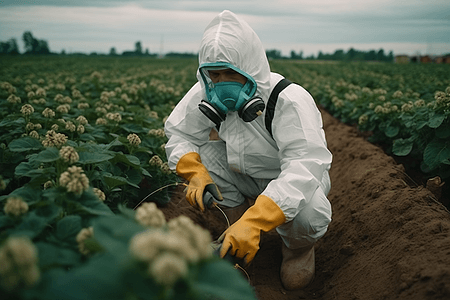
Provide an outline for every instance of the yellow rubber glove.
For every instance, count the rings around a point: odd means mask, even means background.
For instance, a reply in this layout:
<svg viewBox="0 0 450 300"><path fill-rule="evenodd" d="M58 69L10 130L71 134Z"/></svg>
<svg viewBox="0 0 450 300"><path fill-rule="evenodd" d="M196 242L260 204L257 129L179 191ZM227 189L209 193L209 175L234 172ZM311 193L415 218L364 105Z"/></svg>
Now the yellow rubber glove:
<svg viewBox="0 0 450 300"><path fill-rule="evenodd" d="M217 186L210 176L208 171L205 166L201 163L201 159L199 154L195 152L189 152L181 157L177 164L176 169L177 174L189 181L188 190L187 188L186 198L191 205L198 208L204 213L205 205L209 207L212 203L205 204L203 198L206 192L209 192L216 200L220 201L224 200Z"/></svg>
<svg viewBox="0 0 450 300"><path fill-rule="evenodd" d="M285 223L286 219L284 213L276 203L270 198L261 194L256 200L255 204L248 209L237 222L236 222L223 233L219 239L219 243L223 240L220 252L220 257L224 257L228 253L231 255L244 260L245 265L248 265L254 258L259 249L260 237L261 231L267 232Z"/></svg>

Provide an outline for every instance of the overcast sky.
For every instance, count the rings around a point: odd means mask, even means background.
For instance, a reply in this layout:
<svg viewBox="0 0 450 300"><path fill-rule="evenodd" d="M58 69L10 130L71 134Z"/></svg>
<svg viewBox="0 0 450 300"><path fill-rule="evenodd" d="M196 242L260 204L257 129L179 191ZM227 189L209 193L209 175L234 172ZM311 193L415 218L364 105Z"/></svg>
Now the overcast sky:
<svg viewBox="0 0 450 300"><path fill-rule="evenodd" d="M332 54L336 49L377 50L383 48L386 54L391 50L396 54L439 54L450 53L450 0L284 0L280 1L264 0L186 1L166 0L162 1L86 0L69 1L59 0L36 1L14 0L0 0L0 41L6 41L11 38L15 38L23 52L22 33L30 30L35 38L46 40L52 52L89 52L109 53L111 47L115 47L118 53L128 50L133 50L137 41L141 42L143 49L148 48L151 53L184 52L197 52L204 29L213 18L224 9L231 10L249 23L259 36L266 49L278 49L285 55L289 55L291 50L298 52L303 51L304 56L317 55L319 51Z"/></svg>

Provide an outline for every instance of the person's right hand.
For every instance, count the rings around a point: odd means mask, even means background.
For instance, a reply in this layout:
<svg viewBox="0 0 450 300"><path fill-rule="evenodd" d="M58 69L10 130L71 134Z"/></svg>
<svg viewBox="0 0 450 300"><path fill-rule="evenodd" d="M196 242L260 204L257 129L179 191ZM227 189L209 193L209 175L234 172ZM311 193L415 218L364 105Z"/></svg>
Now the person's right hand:
<svg viewBox="0 0 450 300"><path fill-rule="evenodd" d="M180 158L176 167L177 174L190 182L187 188L186 199L193 207L199 208L202 212L205 211L205 206L209 208L213 203L212 199L207 203L204 202L204 196L207 191L217 200L222 202L223 198L217 186L214 182L205 166L201 163L201 159L199 154L195 152L189 152Z"/></svg>

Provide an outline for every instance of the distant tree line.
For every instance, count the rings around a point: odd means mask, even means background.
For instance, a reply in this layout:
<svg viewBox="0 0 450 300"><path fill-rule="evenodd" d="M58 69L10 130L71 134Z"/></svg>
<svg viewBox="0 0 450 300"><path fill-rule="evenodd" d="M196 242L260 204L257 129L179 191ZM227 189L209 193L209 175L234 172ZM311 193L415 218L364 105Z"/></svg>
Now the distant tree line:
<svg viewBox="0 0 450 300"><path fill-rule="evenodd" d="M313 55L306 57L305 58L302 50L298 54L292 50L289 57L285 57L281 55L281 51L274 49L270 50L266 50L266 54L269 59L300 59L315 60L313 59L322 60L347 61L372 61L389 62L393 62L394 58L393 52L391 51L386 55L383 49L375 50L363 51L355 50L354 48L350 48L347 52L341 49L336 50L333 54L324 54L321 50L316 57Z"/></svg>
<svg viewBox="0 0 450 300"><path fill-rule="evenodd" d="M23 54L50 54L50 50L47 41L34 38L30 31L25 31L22 36L22 39L24 43L25 53ZM15 55L20 54L18 45L16 39L12 38L5 42L0 41L0 54L6 54Z"/></svg>
<svg viewBox="0 0 450 300"><path fill-rule="evenodd" d="M281 51L274 49L266 50L266 54L269 59L289 59L310 60L353 61L370 61L393 62L394 58L392 50L386 55L383 49L366 51L361 51L351 48L346 52L341 49L336 50L333 54L325 54L320 50L316 58L313 54L305 58L302 50L298 53L292 50L289 57L282 56ZM39 55L44 54L57 54L51 52L47 41L35 38L30 31L25 31L22 36L24 44L25 54ZM140 56L155 57L158 55L150 53L147 47L144 52L141 41L136 41L134 50L127 51L123 51L122 54L118 54L115 47L110 48L109 54L100 54L92 51L89 55L129 56ZM0 54L15 55L21 54L17 43L16 39L12 38L4 42L0 40ZM192 58L197 57L198 53L186 53L171 52L164 55L167 57ZM85 53L70 53L73 55L88 55ZM59 55L67 55L64 49Z"/></svg>

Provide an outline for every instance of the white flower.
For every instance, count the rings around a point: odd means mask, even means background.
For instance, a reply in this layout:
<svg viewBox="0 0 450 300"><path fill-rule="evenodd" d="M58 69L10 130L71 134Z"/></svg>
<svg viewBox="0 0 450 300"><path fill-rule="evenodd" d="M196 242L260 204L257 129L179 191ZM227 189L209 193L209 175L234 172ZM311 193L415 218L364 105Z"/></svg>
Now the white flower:
<svg viewBox="0 0 450 300"><path fill-rule="evenodd" d="M73 164L79 161L79 156L75 149L73 147L69 146L64 146L60 149L59 153L62 160L69 163L69 164Z"/></svg>
<svg viewBox="0 0 450 300"><path fill-rule="evenodd" d="M155 166L160 167L163 163L163 162L159 156L158 155L154 155L149 161L149 163L151 166Z"/></svg>
<svg viewBox="0 0 450 300"><path fill-rule="evenodd" d="M66 187L68 191L77 194L81 194L89 188L89 180L83 172L82 167L72 166L67 169L67 171L63 172L60 177L59 181L61 186Z"/></svg>
<svg viewBox="0 0 450 300"><path fill-rule="evenodd" d="M93 238L94 234L93 227L88 227L90 228L84 228L77 234L76 239L78 246L79 252L83 254L83 255L87 255L91 252L90 251L86 246L84 241L90 238Z"/></svg>
<svg viewBox="0 0 450 300"><path fill-rule="evenodd" d="M161 166L161 168L160 166L162 172L165 174L167 174L167 175L172 173L172 171L169 166L167 162L164 162Z"/></svg>
<svg viewBox="0 0 450 300"><path fill-rule="evenodd" d="M30 288L38 282L40 278L40 272L38 266L38 257L36 248L29 238L23 237L9 237L0 250L0 285L4 290L9 291L18 290L24 288Z"/></svg>
<svg viewBox="0 0 450 300"><path fill-rule="evenodd" d="M31 137L36 138L34 139L39 139L39 133L36 131L34 130L30 132L29 135Z"/></svg>
<svg viewBox="0 0 450 300"><path fill-rule="evenodd" d="M179 279L185 277L188 273L188 266L185 260L178 256L172 253L168 252L167 253L163 253L156 258L154 262L149 265L149 271L150 275L154 278L156 282L162 285L170 287Z"/></svg>
<svg viewBox="0 0 450 300"><path fill-rule="evenodd" d="M23 105L20 111L23 115L28 116L34 113L34 108L30 104L27 104Z"/></svg>
<svg viewBox="0 0 450 300"><path fill-rule="evenodd" d="M4 207L4 210L5 214L16 217L18 217L28 212L29 207L28 204L19 197L15 197L13 196L8 198Z"/></svg>
<svg viewBox="0 0 450 300"><path fill-rule="evenodd" d="M65 144L67 141L67 136L63 134L59 133L57 133L53 130L51 130L47 132L46 137L42 142L43 146L46 147L56 147L58 148Z"/></svg>
<svg viewBox="0 0 450 300"><path fill-rule="evenodd" d="M140 145L141 141L138 135L137 135L133 133L134 134L129 134L127 137L127 138L131 145L136 147Z"/></svg>
<svg viewBox="0 0 450 300"><path fill-rule="evenodd" d="M143 204L137 208L135 216L136 220L142 225L144 226L155 227L160 227L165 225L166 223L165 217L162 211L158 209L155 203L151 202L143 203Z"/></svg>
<svg viewBox="0 0 450 300"><path fill-rule="evenodd" d="M93 188L93 190L95 194L102 202L106 200L106 197L103 191L97 188Z"/></svg>
<svg viewBox="0 0 450 300"><path fill-rule="evenodd" d="M81 115L77 117L76 121L80 122L79 123L79 124L84 125L88 124L88 120L83 116Z"/></svg>

